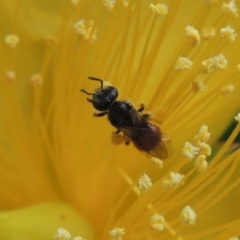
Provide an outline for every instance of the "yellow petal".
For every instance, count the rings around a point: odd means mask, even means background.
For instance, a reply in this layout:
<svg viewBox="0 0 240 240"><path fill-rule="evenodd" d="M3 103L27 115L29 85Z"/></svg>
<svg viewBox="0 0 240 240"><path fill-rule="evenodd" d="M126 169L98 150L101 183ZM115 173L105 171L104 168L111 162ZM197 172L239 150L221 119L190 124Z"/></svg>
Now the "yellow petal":
<svg viewBox="0 0 240 240"><path fill-rule="evenodd" d="M71 206L62 202L47 202L41 204L35 205L28 207L15 210L7 211L2 211L0 214L0 239L17 240L44 240L53 240L58 228L62 227L70 231L72 236L80 235L85 238L89 240L95 239L94 231L92 227L88 221L82 216Z"/></svg>

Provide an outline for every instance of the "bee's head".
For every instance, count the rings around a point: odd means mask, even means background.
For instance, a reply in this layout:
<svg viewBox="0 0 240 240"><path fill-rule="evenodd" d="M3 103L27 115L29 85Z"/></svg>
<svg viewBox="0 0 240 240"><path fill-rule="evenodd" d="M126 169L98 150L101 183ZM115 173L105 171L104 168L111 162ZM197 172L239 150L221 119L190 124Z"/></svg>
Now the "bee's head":
<svg viewBox="0 0 240 240"><path fill-rule="evenodd" d="M90 80L94 80L102 82L101 83L101 87L97 89L96 90L94 93L89 93L86 91L82 89L80 90L83 92L88 95L92 95L93 96L92 99L87 98L88 101L92 103L95 109L99 111L107 111L116 100L118 96L118 92L117 89L111 86L109 86L103 87L103 81L100 79L92 77L89 77Z"/></svg>
<svg viewBox="0 0 240 240"><path fill-rule="evenodd" d="M93 98L92 99L88 99L88 101L92 103L95 109L99 111L107 111L116 100L118 96L118 92L116 88L109 86L108 87L104 87L103 89L100 88L96 90L97 91L93 94Z"/></svg>

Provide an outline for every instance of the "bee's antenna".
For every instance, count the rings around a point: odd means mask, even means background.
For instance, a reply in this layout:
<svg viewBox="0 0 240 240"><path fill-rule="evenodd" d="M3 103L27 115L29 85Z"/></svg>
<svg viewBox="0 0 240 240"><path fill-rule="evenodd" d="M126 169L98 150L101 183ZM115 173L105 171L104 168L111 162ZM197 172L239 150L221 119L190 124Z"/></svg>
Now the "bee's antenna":
<svg viewBox="0 0 240 240"><path fill-rule="evenodd" d="M100 81L101 85L101 89L103 89L103 80L98 78L89 76L88 78L91 80Z"/></svg>
<svg viewBox="0 0 240 240"><path fill-rule="evenodd" d="M85 90L83 89L79 90L81 91L88 95L94 95L94 93L89 93Z"/></svg>

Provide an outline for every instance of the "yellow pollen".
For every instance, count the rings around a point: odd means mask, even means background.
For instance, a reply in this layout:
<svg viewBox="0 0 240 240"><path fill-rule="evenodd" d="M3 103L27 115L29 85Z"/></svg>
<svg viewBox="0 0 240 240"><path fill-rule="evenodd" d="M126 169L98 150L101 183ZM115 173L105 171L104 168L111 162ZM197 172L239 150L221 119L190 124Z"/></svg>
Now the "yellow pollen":
<svg viewBox="0 0 240 240"><path fill-rule="evenodd" d="M112 86L112 83L108 81L103 81L103 87Z"/></svg>
<svg viewBox="0 0 240 240"><path fill-rule="evenodd" d="M75 5L79 4L81 1L82 0L71 0L71 2Z"/></svg>
<svg viewBox="0 0 240 240"><path fill-rule="evenodd" d="M199 145L199 150L198 154L208 156L210 156L212 152L211 147L210 145L205 143L199 142L199 143L198 147Z"/></svg>
<svg viewBox="0 0 240 240"><path fill-rule="evenodd" d="M109 232L111 233L109 233L112 240L122 240L122 237L125 233L125 229L123 228L119 228L118 227L114 228L114 229Z"/></svg>
<svg viewBox="0 0 240 240"><path fill-rule="evenodd" d="M190 225L194 225L196 220L196 214L194 210L188 205L182 210L181 215L181 217L182 221Z"/></svg>
<svg viewBox="0 0 240 240"><path fill-rule="evenodd" d="M168 14L168 9L167 5L163 4L159 4L153 5L155 4L150 4L150 6L149 6L152 11L156 14L158 15L156 16L160 16L162 17Z"/></svg>
<svg viewBox="0 0 240 240"><path fill-rule="evenodd" d="M85 24L85 20L83 19L80 20L73 25L74 28L76 33L77 33L84 36L85 37L87 33L86 30Z"/></svg>
<svg viewBox="0 0 240 240"><path fill-rule="evenodd" d="M104 7L109 11L113 9L115 4L115 0L103 0L102 2Z"/></svg>
<svg viewBox="0 0 240 240"><path fill-rule="evenodd" d="M206 156L204 155L201 155L197 156L194 162L195 170L196 168L197 172L201 173L205 171L206 171L208 164L208 162L206 160Z"/></svg>
<svg viewBox="0 0 240 240"><path fill-rule="evenodd" d="M196 155L198 154L199 149L198 147L194 147L190 142L185 142L185 144L182 150L182 152L185 156L189 158L189 160L193 159L195 156Z"/></svg>
<svg viewBox="0 0 240 240"><path fill-rule="evenodd" d="M236 67L239 72L240 70L240 65L239 63Z"/></svg>
<svg viewBox="0 0 240 240"><path fill-rule="evenodd" d="M236 121L240 122L240 113L238 113L237 116L234 117Z"/></svg>
<svg viewBox="0 0 240 240"><path fill-rule="evenodd" d="M95 30L94 27L94 21L92 20L88 20L86 26L86 34L82 36L84 36L84 39L90 39L91 37L91 40L95 40L97 39L96 34L96 28ZM94 30L94 31L92 34L93 28Z"/></svg>
<svg viewBox="0 0 240 240"><path fill-rule="evenodd" d="M155 214L151 216L150 221L150 226L153 230L162 231L164 230L164 226L165 220L163 216L159 214Z"/></svg>
<svg viewBox="0 0 240 240"><path fill-rule="evenodd" d="M79 236L75 237L74 236L73 240L87 240Z"/></svg>
<svg viewBox="0 0 240 240"><path fill-rule="evenodd" d="M150 178L149 178L147 174L144 173L140 178L139 181L139 189L143 192L147 191L148 190L152 187L152 182Z"/></svg>
<svg viewBox="0 0 240 240"><path fill-rule="evenodd" d="M229 240L239 240L239 238L237 237L233 237L229 238Z"/></svg>
<svg viewBox="0 0 240 240"><path fill-rule="evenodd" d="M202 30L201 35L204 40L208 40L213 38L216 34L216 30L213 28L206 28Z"/></svg>
<svg viewBox="0 0 240 240"><path fill-rule="evenodd" d="M204 125L202 125L199 131L198 135L195 136L195 139L199 140L201 142L207 142L209 139L211 134L208 132L208 126Z"/></svg>
<svg viewBox="0 0 240 240"><path fill-rule="evenodd" d="M221 89L221 92L224 96L229 97L230 97L232 93L235 89L234 85L232 84L230 84L226 86Z"/></svg>
<svg viewBox="0 0 240 240"><path fill-rule="evenodd" d="M59 43L58 39L54 36L47 36L45 39L45 43L50 46L53 46L58 44Z"/></svg>
<svg viewBox="0 0 240 240"><path fill-rule="evenodd" d="M6 74L6 80L8 83L12 83L14 80L16 75L14 71L7 71Z"/></svg>
<svg viewBox="0 0 240 240"><path fill-rule="evenodd" d="M183 181L184 175L178 173L172 172L170 172L168 176L164 177L162 181L162 186L167 188L170 187L175 187L175 188L183 184L185 182Z"/></svg>
<svg viewBox="0 0 240 240"><path fill-rule="evenodd" d="M129 1L127 0L123 0L123 5L124 7L128 7L129 5Z"/></svg>
<svg viewBox="0 0 240 240"><path fill-rule="evenodd" d="M30 83L34 86L41 86L43 83L43 79L41 75L39 74L36 74L32 75L30 79Z"/></svg>
<svg viewBox="0 0 240 240"><path fill-rule="evenodd" d="M232 0L228 3L223 3L222 8L222 9L224 13L228 13L235 16L236 17L238 17L238 10L235 3L235 0Z"/></svg>
<svg viewBox="0 0 240 240"><path fill-rule="evenodd" d="M224 28L221 28L220 30L221 36L224 37L229 38L227 39L231 42L235 41L237 34L233 28L229 26L228 26Z"/></svg>
<svg viewBox="0 0 240 240"><path fill-rule="evenodd" d="M5 43L10 46L14 48L18 45L19 41L19 37L17 35L13 34L9 35L8 34L5 38Z"/></svg>
<svg viewBox="0 0 240 240"><path fill-rule="evenodd" d="M193 66L193 62L188 58L184 57L180 57L177 61L176 66L175 64L175 68L177 71L185 69L189 70Z"/></svg>
<svg viewBox="0 0 240 240"><path fill-rule="evenodd" d="M124 135L123 137L122 133L117 133L113 132L111 136L112 136L111 139L112 143L116 145L122 144L124 140Z"/></svg>
<svg viewBox="0 0 240 240"><path fill-rule="evenodd" d="M191 86L191 88L194 93L196 93L200 91L204 91L206 87L203 82L202 78L199 76L198 76L192 81Z"/></svg>
<svg viewBox="0 0 240 240"><path fill-rule="evenodd" d="M221 54L217 56L212 58L207 59L203 61L202 62L202 66L204 67L204 71L205 73L209 73L214 70L219 69L224 70L222 69L226 69L228 62L226 58L225 58L223 54Z"/></svg>
<svg viewBox="0 0 240 240"><path fill-rule="evenodd" d="M69 240L71 237L70 233L65 229L63 228L58 228L57 233L55 236L56 239L59 240Z"/></svg>
<svg viewBox="0 0 240 240"><path fill-rule="evenodd" d="M152 162L152 163L160 169L163 167L163 161L157 158L153 157L149 160Z"/></svg>
<svg viewBox="0 0 240 240"><path fill-rule="evenodd" d="M190 26L187 26L185 30L186 32L186 36L192 39L193 41L192 45L195 47L196 46L200 44L200 35L198 31L198 29L197 31L194 27Z"/></svg>
<svg viewBox="0 0 240 240"><path fill-rule="evenodd" d="M217 2L219 0L199 0L202 2L206 4L209 4Z"/></svg>

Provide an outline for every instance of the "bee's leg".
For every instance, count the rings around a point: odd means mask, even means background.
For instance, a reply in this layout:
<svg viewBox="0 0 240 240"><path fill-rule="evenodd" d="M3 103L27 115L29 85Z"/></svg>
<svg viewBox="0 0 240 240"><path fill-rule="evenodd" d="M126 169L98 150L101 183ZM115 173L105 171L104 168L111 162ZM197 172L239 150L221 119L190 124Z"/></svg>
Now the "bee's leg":
<svg viewBox="0 0 240 240"><path fill-rule="evenodd" d="M141 115L144 119L148 120L147 119L151 117L151 114L147 113ZM140 108L136 111L141 112L145 109L145 106L142 102L140 105Z"/></svg>
<svg viewBox="0 0 240 240"><path fill-rule="evenodd" d="M111 139L114 144L117 145L122 144L125 140L123 134L120 133L122 132L118 129L114 131L113 131L111 135Z"/></svg>
<svg viewBox="0 0 240 240"><path fill-rule="evenodd" d="M124 133L124 137L125 145L129 145L131 143L131 139L126 135Z"/></svg>
<svg viewBox="0 0 240 240"><path fill-rule="evenodd" d="M143 114L142 117L147 120L147 119L151 117L151 114L145 113L147 114Z"/></svg>
<svg viewBox="0 0 240 240"><path fill-rule="evenodd" d="M117 131L113 133L115 134L119 134L121 132L118 128L118 130L115 130Z"/></svg>
<svg viewBox="0 0 240 240"><path fill-rule="evenodd" d="M140 105L140 108L136 111L141 112L145 109L145 106L142 102Z"/></svg>
<svg viewBox="0 0 240 240"><path fill-rule="evenodd" d="M94 116L97 117L101 117L107 114L107 112L101 112L99 113L94 113Z"/></svg>
<svg viewBox="0 0 240 240"><path fill-rule="evenodd" d="M124 142L125 140L125 145L129 145L131 143L131 139L128 138L130 137L127 137L123 132L123 135L118 134L121 133L121 130L117 129L114 133L113 131L113 136L116 135L114 136L118 135L116 136L121 136L121 138Z"/></svg>
<svg viewBox="0 0 240 240"><path fill-rule="evenodd" d="M126 138L126 135L124 135L123 134L123 138L125 136L125 141L126 140L125 142L126 145L129 145L131 141L127 136L127 141ZM114 134L118 134L122 131L118 129L114 132Z"/></svg>

